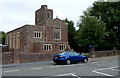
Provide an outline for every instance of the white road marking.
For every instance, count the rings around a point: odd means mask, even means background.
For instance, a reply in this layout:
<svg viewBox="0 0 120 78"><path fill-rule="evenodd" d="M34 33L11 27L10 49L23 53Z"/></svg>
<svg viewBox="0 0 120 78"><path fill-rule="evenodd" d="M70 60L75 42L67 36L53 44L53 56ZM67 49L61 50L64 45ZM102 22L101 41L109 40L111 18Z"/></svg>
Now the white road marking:
<svg viewBox="0 0 120 78"><path fill-rule="evenodd" d="M56 76L73 76L79 78L81 77L79 77L73 73L67 73L67 74L55 75Z"/></svg>
<svg viewBox="0 0 120 78"><path fill-rule="evenodd" d="M50 68L59 67L61 66L49 66Z"/></svg>
<svg viewBox="0 0 120 78"><path fill-rule="evenodd" d="M32 68L29 70L32 70L43 69L40 67L38 68Z"/></svg>
<svg viewBox="0 0 120 78"><path fill-rule="evenodd" d="M2 71L5 73L14 72L21 71L19 70L13 70L9 71Z"/></svg>
<svg viewBox="0 0 120 78"><path fill-rule="evenodd" d="M115 67L110 67L113 68L118 68L120 66L113 66Z"/></svg>
<svg viewBox="0 0 120 78"><path fill-rule="evenodd" d="M107 61L101 61L104 62L109 62Z"/></svg>
<svg viewBox="0 0 120 78"><path fill-rule="evenodd" d="M75 64L78 65L87 65L85 64Z"/></svg>
<svg viewBox="0 0 120 78"><path fill-rule="evenodd" d="M113 66L115 67L104 68L93 70L92 72L96 73L107 76L113 76L113 75L100 72L98 71L105 70L109 70L107 69L119 71L115 69L112 68L117 68L119 66Z"/></svg>
<svg viewBox="0 0 120 78"><path fill-rule="evenodd" d="M100 72L93 70L95 71L91 71L95 73L96 73L107 76L114 76L112 75Z"/></svg>
<svg viewBox="0 0 120 78"><path fill-rule="evenodd" d="M67 74L55 75L56 76L70 76L74 74L72 73L67 73Z"/></svg>
<svg viewBox="0 0 120 78"><path fill-rule="evenodd" d="M68 67L71 66L76 66L74 65L63 65Z"/></svg>
<svg viewBox="0 0 120 78"><path fill-rule="evenodd" d="M120 70L111 68L111 70L116 71L120 71Z"/></svg>
<svg viewBox="0 0 120 78"><path fill-rule="evenodd" d="M65 67L63 66L67 67L80 65L87 65L85 64L73 64L69 65L63 65L53 66L49 66L50 68L59 67Z"/></svg>
<svg viewBox="0 0 120 78"><path fill-rule="evenodd" d="M90 62L93 63L99 63L97 62Z"/></svg>
<svg viewBox="0 0 120 78"><path fill-rule="evenodd" d="M72 76L79 78L80 78L80 77L72 73Z"/></svg>
<svg viewBox="0 0 120 78"><path fill-rule="evenodd" d="M103 68L99 69L95 69L98 71L105 70L111 69L109 68Z"/></svg>
<svg viewBox="0 0 120 78"><path fill-rule="evenodd" d="M115 69L113 68L118 68L118 66L116 66L109 69L116 71L120 71L119 69Z"/></svg>

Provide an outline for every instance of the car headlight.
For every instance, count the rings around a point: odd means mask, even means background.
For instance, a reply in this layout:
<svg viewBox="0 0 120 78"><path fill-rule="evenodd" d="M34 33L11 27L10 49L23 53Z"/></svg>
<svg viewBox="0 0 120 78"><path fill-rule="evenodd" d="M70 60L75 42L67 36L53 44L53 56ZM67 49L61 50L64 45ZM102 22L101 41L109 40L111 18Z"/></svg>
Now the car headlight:
<svg viewBox="0 0 120 78"><path fill-rule="evenodd" d="M59 58L63 58L63 56L59 56Z"/></svg>

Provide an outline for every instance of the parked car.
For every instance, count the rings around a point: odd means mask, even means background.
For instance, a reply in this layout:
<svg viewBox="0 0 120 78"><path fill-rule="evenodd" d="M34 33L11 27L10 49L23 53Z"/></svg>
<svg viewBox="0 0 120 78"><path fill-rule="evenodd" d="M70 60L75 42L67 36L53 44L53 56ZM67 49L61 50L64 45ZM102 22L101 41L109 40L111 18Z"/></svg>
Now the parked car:
<svg viewBox="0 0 120 78"><path fill-rule="evenodd" d="M74 51L65 51L67 52L63 52L56 55L54 55L53 60L56 64L60 64L63 63L68 64L80 62L87 63L88 61L88 57L86 56L81 55L81 54Z"/></svg>

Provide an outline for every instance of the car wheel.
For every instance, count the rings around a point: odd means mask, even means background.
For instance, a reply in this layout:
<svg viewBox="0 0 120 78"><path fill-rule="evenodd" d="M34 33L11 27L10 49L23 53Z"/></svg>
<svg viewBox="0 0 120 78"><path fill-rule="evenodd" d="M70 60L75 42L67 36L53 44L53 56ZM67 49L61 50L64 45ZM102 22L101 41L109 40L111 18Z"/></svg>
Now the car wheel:
<svg viewBox="0 0 120 78"><path fill-rule="evenodd" d="M87 63L88 61L87 57L86 59L85 57L83 60L83 63Z"/></svg>
<svg viewBox="0 0 120 78"><path fill-rule="evenodd" d="M71 60L69 59L67 59L66 62L68 65L71 64Z"/></svg>

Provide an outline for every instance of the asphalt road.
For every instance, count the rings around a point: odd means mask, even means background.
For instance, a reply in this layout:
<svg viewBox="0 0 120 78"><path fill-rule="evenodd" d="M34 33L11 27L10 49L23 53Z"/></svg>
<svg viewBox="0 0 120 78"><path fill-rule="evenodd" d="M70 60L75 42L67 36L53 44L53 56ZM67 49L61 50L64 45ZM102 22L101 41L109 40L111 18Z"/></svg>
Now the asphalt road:
<svg viewBox="0 0 120 78"><path fill-rule="evenodd" d="M88 63L80 63L68 65L57 65L51 61L47 62L28 63L16 64L3 65L2 68L2 74L3 78L5 75L5 77L10 76L19 76L17 77L24 76L21 78L25 77L24 78L30 77L28 78L32 77L32 78L36 76L37 77L42 78L40 77L47 78L68 78L66 77L71 78L88 78L90 77L95 78L99 77L97 78L112 78L110 77L116 78L120 78L119 74L120 72L120 67L118 63L120 63L119 61L119 57L117 56L111 56L109 57L92 58L90 58Z"/></svg>

